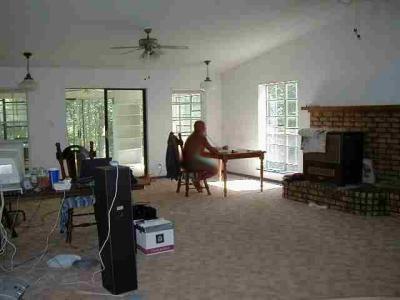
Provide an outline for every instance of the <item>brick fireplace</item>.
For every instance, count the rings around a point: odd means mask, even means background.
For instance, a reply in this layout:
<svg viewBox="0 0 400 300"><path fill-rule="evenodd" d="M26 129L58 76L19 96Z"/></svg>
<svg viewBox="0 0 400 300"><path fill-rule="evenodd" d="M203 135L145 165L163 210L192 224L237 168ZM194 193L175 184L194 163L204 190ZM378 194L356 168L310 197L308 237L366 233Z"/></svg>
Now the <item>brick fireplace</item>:
<svg viewBox="0 0 400 300"><path fill-rule="evenodd" d="M400 179L400 105L386 105L382 106L358 106L324 107L314 106L302 108L310 112L310 128L330 128L341 129L351 131L360 131L364 132L364 158L370 158L373 162L377 181L396 181Z"/></svg>
<svg viewBox="0 0 400 300"><path fill-rule="evenodd" d="M312 106L301 108L310 112L310 127L332 129L342 131L364 132L364 152L363 157L372 159L377 183L376 185L361 185L354 187L337 187L331 184L308 181L301 177L284 179L283 190L284 198L307 203L312 202L334 209L352 213L372 216L383 215L394 215L400 217L400 105L384 105L382 106Z"/></svg>

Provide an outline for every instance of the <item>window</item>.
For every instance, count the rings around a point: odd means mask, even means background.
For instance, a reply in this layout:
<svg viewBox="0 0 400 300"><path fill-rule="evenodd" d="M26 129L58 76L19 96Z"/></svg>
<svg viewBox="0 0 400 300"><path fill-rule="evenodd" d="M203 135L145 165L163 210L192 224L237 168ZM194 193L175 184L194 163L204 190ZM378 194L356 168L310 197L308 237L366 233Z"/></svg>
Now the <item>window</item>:
<svg viewBox="0 0 400 300"><path fill-rule="evenodd" d="M266 165L267 171L282 173L294 172L298 171L298 156L300 140L298 134L298 85L297 81L287 81L289 82L269 83L265 85L266 101L266 140L267 154Z"/></svg>
<svg viewBox="0 0 400 300"><path fill-rule="evenodd" d="M136 177L147 175L147 165L146 130L145 91L141 89L79 89L66 89L66 113L67 135L68 144L80 145L88 149L90 141L94 141L94 146L98 157L110 157L123 165L129 166Z"/></svg>
<svg viewBox="0 0 400 300"><path fill-rule="evenodd" d="M105 136L105 114L104 91L103 89L70 89L66 91L66 113L67 135L67 140L69 145L80 145L89 150L89 142L93 141L98 156L102 157L106 157Z"/></svg>
<svg viewBox="0 0 400 300"><path fill-rule="evenodd" d="M9 140L18 140L24 143L24 149L25 163L28 163L28 116L26 94L23 92L2 92L0 95L0 139Z"/></svg>
<svg viewBox="0 0 400 300"><path fill-rule="evenodd" d="M201 92L177 92L172 94L172 131L175 133L181 133L184 139L190 135L193 130L193 126L196 121L202 119L202 109Z"/></svg>

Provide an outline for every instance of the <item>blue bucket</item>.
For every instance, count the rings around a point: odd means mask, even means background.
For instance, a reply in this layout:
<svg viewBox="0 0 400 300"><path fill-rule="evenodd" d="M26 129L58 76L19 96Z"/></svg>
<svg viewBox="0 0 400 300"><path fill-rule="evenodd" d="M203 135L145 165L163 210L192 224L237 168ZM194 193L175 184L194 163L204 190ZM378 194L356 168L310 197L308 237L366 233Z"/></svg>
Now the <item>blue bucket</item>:
<svg viewBox="0 0 400 300"><path fill-rule="evenodd" d="M50 168L49 170L48 168L49 180L51 184L52 187L54 185L52 184L59 182L59 169L55 168Z"/></svg>

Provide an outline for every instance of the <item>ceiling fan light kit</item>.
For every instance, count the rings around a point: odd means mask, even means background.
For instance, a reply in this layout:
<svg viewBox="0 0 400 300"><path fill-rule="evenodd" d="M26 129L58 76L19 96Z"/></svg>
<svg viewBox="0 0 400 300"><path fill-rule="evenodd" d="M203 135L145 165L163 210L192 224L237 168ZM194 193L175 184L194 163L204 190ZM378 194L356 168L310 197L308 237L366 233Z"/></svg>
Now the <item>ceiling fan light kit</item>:
<svg viewBox="0 0 400 300"><path fill-rule="evenodd" d="M200 83L200 89L203 91L208 91L212 89L213 87L213 83L209 76L209 64L212 62L209 60L205 60L204 62L206 66L206 76L205 80Z"/></svg>
<svg viewBox="0 0 400 300"><path fill-rule="evenodd" d="M18 88L27 91L32 91L38 88L38 84L37 81L34 80L30 73L29 64L29 60L32 55L32 53L28 52L24 52L23 54L27 61L27 75L26 73L24 80L19 83Z"/></svg>

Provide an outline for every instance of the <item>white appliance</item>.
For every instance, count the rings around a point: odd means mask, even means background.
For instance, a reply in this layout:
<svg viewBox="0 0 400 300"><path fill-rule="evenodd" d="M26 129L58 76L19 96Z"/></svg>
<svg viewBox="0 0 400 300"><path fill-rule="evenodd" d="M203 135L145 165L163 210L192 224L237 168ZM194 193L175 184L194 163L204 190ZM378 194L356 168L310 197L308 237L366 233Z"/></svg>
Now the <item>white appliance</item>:
<svg viewBox="0 0 400 300"><path fill-rule="evenodd" d="M0 141L0 184L3 191L13 191L17 190L22 191L21 185L23 181L24 177L24 150L23 143L18 141Z"/></svg>

